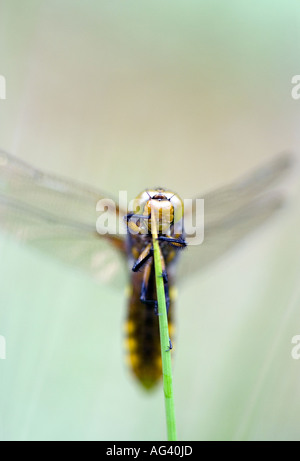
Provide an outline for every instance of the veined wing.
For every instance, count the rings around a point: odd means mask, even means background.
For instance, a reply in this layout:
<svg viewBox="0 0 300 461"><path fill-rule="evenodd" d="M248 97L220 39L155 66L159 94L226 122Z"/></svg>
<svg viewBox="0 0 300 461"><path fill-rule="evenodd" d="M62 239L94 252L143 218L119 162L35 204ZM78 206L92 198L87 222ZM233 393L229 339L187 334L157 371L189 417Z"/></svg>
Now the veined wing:
<svg viewBox="0 0 300 461"><path fill-rule="evenodd" d="M110 278L118 279L119 275L124 273L124 267L120 262L125 251L124 237L120 235L99 235L96 231L96 222L100 213L96 211L96 206L99 200L111 198L95 189L54 175L46 174L35 169L7 153L0 151L0 227L20 239L76 267L81 268L91 273L96 279L106 281ZM105 213L116 211L108 206ZM123 212L116 209L117 214ZM115 246L117 250L111 247Z"/></svg>
<svg viewBox="0 0 300 461"><path fill-rule="evenodd" d="M204 199L204 242L200 245L191 246L184 253L179 264L179 281L194 272L203 269L209 264L220 257L246 236L257 229L264 223L277 211L284 206L286 200L283 192L278 187L283 181L285 176L295 164L295 157L290 154L283 154L237 181L198 197ZM192 212L195 213L195 205Z"/></svg>

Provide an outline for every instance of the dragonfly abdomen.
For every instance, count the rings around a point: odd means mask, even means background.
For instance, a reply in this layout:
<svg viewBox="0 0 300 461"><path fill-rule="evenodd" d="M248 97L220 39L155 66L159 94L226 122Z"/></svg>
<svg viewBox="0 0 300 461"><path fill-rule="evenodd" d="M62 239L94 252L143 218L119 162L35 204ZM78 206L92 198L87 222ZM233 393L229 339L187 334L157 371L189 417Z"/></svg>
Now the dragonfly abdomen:
<svg viewBox="0 0 300 461"><path fill-rule="evenodd" d="M142 277L142 272L132 273L132 283L128 303L128 314L125 325L125 335L126 333L125 347L127 356L126 360L135 376L145 388L149 389L156 385L162 376L161 353L160 347L159 324L158 316L155 312L153 303L145 303L140 301ZM154 272L151 272L147 294L147 299L151 301L156 300L156 289L155 285ZM173 330L172 322L173 306L172 299L170 299L168 318L170 330Z"/></svg>

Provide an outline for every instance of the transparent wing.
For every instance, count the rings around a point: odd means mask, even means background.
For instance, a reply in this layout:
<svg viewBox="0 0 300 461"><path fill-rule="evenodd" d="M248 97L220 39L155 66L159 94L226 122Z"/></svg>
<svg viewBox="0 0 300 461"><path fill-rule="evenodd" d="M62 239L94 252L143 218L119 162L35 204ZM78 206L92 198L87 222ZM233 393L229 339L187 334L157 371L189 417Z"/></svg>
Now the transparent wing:
<svg viewBox="0 0 300 461"><path fill-rule="evenodd" d="M86 270L98 280L106 282L113 278L116 282L124 277L124 266L122 261L125 251L124 237L120 235L107 235L100 236L96 231L96 222L100 213L96 211L96 204L101 199L110 198L97 190L57 176L43 173L7 153L0 151L0 228L7 231L19 239L28 243L75 267ZM106 213L116 211L108 206ZM117 214L123 212L116 209Z"/></svg>
<svg viewBox="0 0 300 461"><path fill-rule="evenodd" d="M178 281L195 272L202 269L220 257L246 236L257 229L264 223L277 211L284 206L286 200L283 192L279 187L287 173L291 170L295 162L295 157L290 154L282 154L263 166L238 181L197 197L204 199L204 240L201 245L191 246L183 252L178 271ZM195 213L195 205L190 213Z"/></svg>
<svg viewBox="0 0 300 461"><path fill-rule="evenodd" d="M226 185L215 190L195 198L204 198L205 206L205 224L209 227L220 222L223 219L247 206L262 195L274 190L274 188L292 168L295 163L295 157L288 152L278 156L262 166L233 183ZM195 208L193 203L193 212L195 212Z"/></svg>

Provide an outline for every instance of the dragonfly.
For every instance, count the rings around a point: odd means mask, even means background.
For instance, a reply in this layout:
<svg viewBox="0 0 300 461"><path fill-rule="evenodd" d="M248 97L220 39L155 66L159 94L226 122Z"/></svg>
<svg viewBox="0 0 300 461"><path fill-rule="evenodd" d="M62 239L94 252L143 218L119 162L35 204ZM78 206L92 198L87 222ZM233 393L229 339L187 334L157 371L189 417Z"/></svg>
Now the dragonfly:
<svg viewBox="0 0 300 461"><path fill-rule="evenodd" d="M174 335L174 306L177 281L181 282L201 270L219 258L245 237L260 227L286 203L286 197L278 187L294 165L295 157L287 152L277 156L238 180L193 198L188 208L183 210L181 198L176 193L162 188L147 189L138 195L134 202L133 212L118 206L105 206L102 211L97 210L98 201L117 204L113 197L97 189L73 180L40 171L10 154L0 150L0 229L64 262L87 272L99 282L123 288L129 280L127 317L124 323L126 360L133 374L145 389L153 389L161 379L162 371L151 231L151 210L155 207L160 216L158 237L163 267L163 275L167 304L170 342L172 346ZM204 201L204 239L201 245L187 245L188 237L184 230L184 220L196 218L196 202L199 198ZM127 232L111 233L102 233L95 227L100 213L115 214L123 220Z"/></svg>

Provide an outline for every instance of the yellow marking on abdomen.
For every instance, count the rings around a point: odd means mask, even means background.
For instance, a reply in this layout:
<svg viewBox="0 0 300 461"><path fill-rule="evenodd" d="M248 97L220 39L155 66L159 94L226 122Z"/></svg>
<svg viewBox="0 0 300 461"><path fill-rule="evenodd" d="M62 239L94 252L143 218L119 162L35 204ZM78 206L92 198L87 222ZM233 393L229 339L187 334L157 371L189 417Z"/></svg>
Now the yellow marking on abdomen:
<svg viewBox="0 0 300 461"><path fill-rule="evenodd" d="M156 359L154 364L157 369L159 369L159 373L161 373L162 365L162 361L161 356L158 356Z"/></svg>
<svg viewBox="0 0 300 461"><path fill-rule="evenodd" d="M137 348L137 340L135 338L131 337L126 337L124 341L124 347L127 351L132 352L136 350Z"/></svg>
<svg viewBox="0 0 300 461"><path fill-rule="evenodd" d="M130 320L129 320L125 322L123 327L124 331L127 335L131 335L135 330L136 329L136 325L134 321Z"/></svg>
<svg viewBox="0 0 300 461"><path fill-rule="evenodd" d="M178 294L178 291L176 287L175 286L171 286L169 289L169 295L170 301L174 302L177 298Z"/></svg>
<svg viewBox="0 0 300 461"><path fill-rule="evenodd" d="M131 367L132 367L133 370L136 370L139 364L140 360L138 354L134 353L130 353L126 355L125 360L126 364Z"/></svg>
<svg viewBox="0 0 300 461"><path fill-rule="evenodd" d="M169 321L168 327L169 331L169 336L172 337L175 333L175 327L174 323L173 323Z"/></svg>

